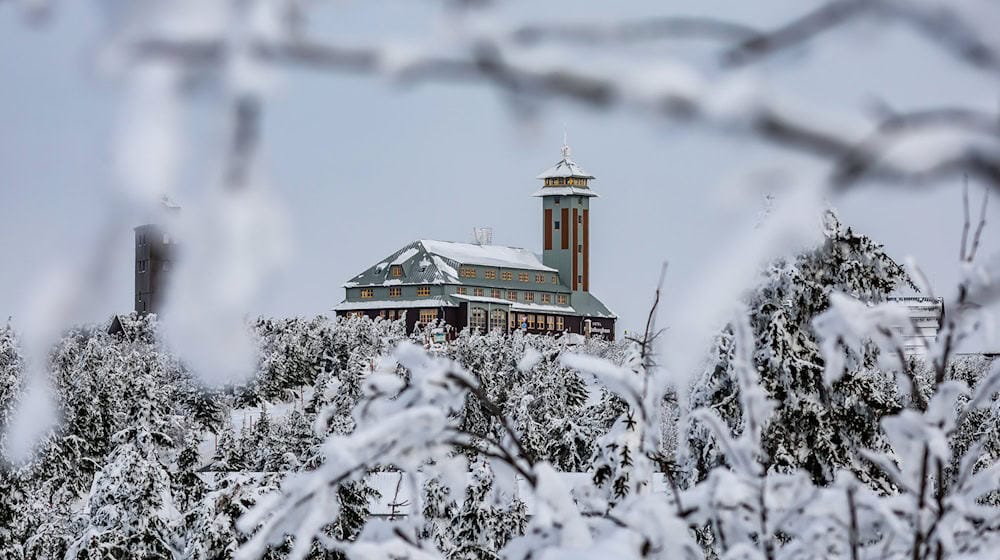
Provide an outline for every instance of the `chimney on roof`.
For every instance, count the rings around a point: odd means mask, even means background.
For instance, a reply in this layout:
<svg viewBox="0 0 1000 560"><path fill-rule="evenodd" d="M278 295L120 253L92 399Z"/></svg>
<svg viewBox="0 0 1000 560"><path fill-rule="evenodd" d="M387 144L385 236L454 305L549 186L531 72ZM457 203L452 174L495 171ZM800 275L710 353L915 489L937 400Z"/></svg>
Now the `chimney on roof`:
<svg viewBox="0 0 1000 560"><path fill-rule="evenodd" d="M493 241L493 227L475 227L473 230L473 239L475 244L480 246L487 245L492 245Z"/></svg>

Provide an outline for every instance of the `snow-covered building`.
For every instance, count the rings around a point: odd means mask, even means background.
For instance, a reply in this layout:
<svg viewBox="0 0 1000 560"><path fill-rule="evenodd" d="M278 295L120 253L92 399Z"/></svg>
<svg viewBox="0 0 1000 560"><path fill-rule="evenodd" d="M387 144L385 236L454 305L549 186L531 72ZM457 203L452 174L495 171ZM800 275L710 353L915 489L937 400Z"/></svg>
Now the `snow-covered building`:
<svg viewBox="0 0 1000 560"><path fill-rule="evenodd" d="M934 342L941 327L941 321L944 314L943 299L936 297L912 296L897 296L890 298L890 300L905 307L910 324L905 328L899 327L903 332L904 348L906 355L922 355Z"/></svg>
<svg viewBox="0 0 1000 560"><path fill-rule="evenodd" d="M471 328L509 331L521 329L534 333L579 333L613 338L616 316L590 291L589 200L598 196L588 185L594 178L571 159L569 147L563 145L561 161L536 177L544 183L533 196L542 198L542 252L540 256L526 249L481 243L463 243L429 240L413 241L345 283L346 299L334 309L338 315L364 315L389 319L405 318L408 329L437 320L442 320L456 330Z"/></svg>

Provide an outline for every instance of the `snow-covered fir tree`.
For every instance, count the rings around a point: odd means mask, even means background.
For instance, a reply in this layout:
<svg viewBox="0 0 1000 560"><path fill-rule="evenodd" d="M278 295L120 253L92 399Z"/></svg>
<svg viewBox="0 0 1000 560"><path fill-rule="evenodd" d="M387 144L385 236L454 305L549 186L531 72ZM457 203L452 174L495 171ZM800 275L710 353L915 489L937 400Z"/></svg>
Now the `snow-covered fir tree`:
<svg viewBox="0 0 1000 560"><path fill-rule="evenodd" d="M783 471L802 467L817 483L832 483L836 469L846 467L864 481L879 486L888 484L884 475L856 454L855 449L884 447L878 421L901 410L895 385L876 369L876 356L872 351L856 357L855 366L830 388L823 384L824 361L811 321L829 307L831 293L844 293L865 302L879 303L907 281L905 273L875 241L842 225L833 210L824 215L824 238L821 244L792 258L778 260L767 266L757 287L745 298L757 347L753 356L763 387L778 404L761 442L770 468ZM691 392L691 407L709 406L721 412L729 427L737 430L743 422L733 364L734 348L733 328L729 327L719 336L704 375ZM693 480L703 479L711 469L723 462L717 443L696 425L688 436Z"/></svg>

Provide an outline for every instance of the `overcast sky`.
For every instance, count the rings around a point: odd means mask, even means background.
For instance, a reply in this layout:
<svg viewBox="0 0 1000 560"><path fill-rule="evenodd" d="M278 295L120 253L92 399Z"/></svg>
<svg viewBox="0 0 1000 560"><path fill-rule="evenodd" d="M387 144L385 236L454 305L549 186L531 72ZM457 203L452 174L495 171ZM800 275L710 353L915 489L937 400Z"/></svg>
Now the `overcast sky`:
<svg viewBox="0 0 1000 560"><path fill-rule="evenodd" d="M474 226L493 226L496 243L540 250L541 202L529 195L540 186L533 176L556 162L565 129L576 160L599 179L592 185L602 196L591 203L591 290L620 315L624 330L642 324L662 260L671 262L666 306L703 281L708 261L724 243L749 231L762 207L759 194L738 191L740 178L780 162L778 153L755 145L621 111L602 112L551 102L534 123L514 119L505 100L485 87L432 86L403 91L379 79L298 71L284 73L265 108L263 158L268 181L285 206L296 248L287 273L256 312L287 316L325 313L343 298L342 282L418 237L468 242ZM95 72L93 59L103 23L92 2L61 2L48 26L28 27L9 3L0 4L0 316L19 315L42 274L55 260L78 258L95 239L108 210L111 142L119 107L119 85ZM874 27L833 34L813 49L777 60L758 70L804 101L857 112L875 98L891 100L897 109L918 108L952 101L991 110L1000 98L994 85L973 75L902 30ZM961 218L958 183L914 193L897 190L864 190L833 201L845 221L885 244L893 257L915 256L939 286L954 284ZM754 23L777 21L803 2L692 2L630 1L625 9L619 2L511 2L503 14L512 20L586 19L674 13L714 13ZM436 3L368 0L327 4L310 27L318 36L353 38L381 36L400 41L432 31L439 9ZM112 299L106 314L132 309L132 233L124 227L116 233ZM994 201L983 251L1000 250L1000 201ZM179 187L182 206L186 189L201 188L195 183Z"/></svg>

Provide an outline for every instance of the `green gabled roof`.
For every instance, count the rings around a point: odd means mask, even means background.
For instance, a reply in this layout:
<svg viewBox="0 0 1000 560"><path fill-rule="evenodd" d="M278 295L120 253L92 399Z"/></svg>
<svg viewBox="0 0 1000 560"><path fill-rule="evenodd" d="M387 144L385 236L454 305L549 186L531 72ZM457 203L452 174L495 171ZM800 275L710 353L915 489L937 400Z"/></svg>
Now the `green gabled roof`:
<svg viewBox="0 0 1000 560"><path fill-rule="evenodd" d="M588 292L574 292L571 297L571 304L578 314L587 317L616 318L616 315L609 309L596 297Z"/></svg>
<svg viewBox="0 0 1000 560"><path fill-rule="evenodd" d="M476 278L461 278L458 269L464 265L509 270L515 273L524 272L532 274L558 275L558 271L541 263L537 256L525 249L513 247L459 243L429 240L418 240L403 247L344 284L344 288L423 284L452 284L516 290L526 290L568 293L569 289L561 284L525 282L515 280L505 281L499 274L497 279L489 280L480 275ZM403 268L403 277L392 277L391 270L395 264Z"/></svg>

